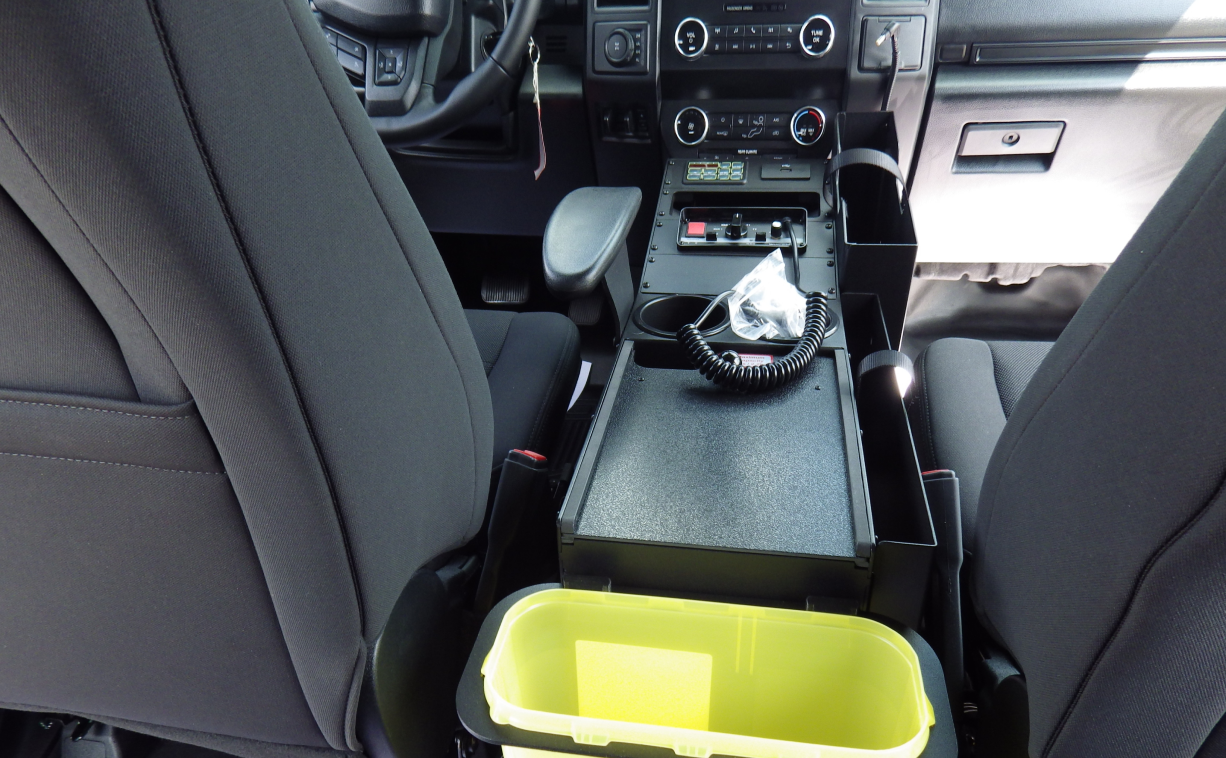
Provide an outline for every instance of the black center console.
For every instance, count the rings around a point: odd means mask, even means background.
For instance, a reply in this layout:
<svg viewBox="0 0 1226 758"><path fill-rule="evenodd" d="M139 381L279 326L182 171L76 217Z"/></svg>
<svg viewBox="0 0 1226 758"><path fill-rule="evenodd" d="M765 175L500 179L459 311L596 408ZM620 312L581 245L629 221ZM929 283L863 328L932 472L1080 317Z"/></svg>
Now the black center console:
<svg viewBox="0 0 1226 758"><path fill-rule="evenodd" d="M868 278L869 291L843 292L847 227L823 195L824 157L796 150L760 154L712 145L701 154L669 157L653 207L649 247L614 369L558 519L562 579L566 586L752 602L852 613L870 611L915 626L919 618L936 540L902 400L892 370L856 375L864 357L891 347L880 297ZM789 262L795 240L799 289L824 294L830 318L820 350L794 380L769 391L747 395L716 387L693 368L676 334L777 248ZM745 340L731 330L727 305L721 305L699 326L715 352L734 351L743 366L777 362L794 348L796 340ZM874 225L869 213L899 200L887 173L844 176L843 191L864 223ZM873 117L871 134L893 135L892 119ZM830 144L847 122L842 116L831 121ZM883 258L888 267L911 270L907 261Z"/></svg>
<svg viewBox="0 0 1226 758"><path fill-rule="evenodd" d="M622 331L616 364L557 522L563 582L575 586L876 613L917 625L935 538L902 400L892 370L856 375L865 356L896 346L915 251L909 214L901 214L893 178L862 166L848 166L832 184L833 204L823 190L828 159L844 147L883 149L906 166L897 131L914 129L923 107L907 94L929 74L937 0L587 0L586 90L601 182L615 185L636 159L663 166L653 204L644 189L645 246L632 234L629 258L639 277ZM777 248L792 278L792 246L799 289L826 297L829 322L821 349L792 382L760 394L740 394L715 387L693 368L676 334ZM720 304L698 330L716 353L733 350L744 367L778 362L796 346L796 340L744 340L732 331L727 304ZM891 65L873 40L898 20L900 61L893 115L877 114L845 133L844 111L879 111Z"/></svg>

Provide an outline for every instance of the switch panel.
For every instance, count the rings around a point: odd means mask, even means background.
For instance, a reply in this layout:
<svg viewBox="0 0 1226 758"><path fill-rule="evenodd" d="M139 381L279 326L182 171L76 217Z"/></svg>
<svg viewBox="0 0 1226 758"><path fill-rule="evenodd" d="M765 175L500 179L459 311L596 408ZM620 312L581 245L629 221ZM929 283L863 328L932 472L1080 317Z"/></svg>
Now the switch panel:
<svg viewBox="0 0 1226 758"><path fill-rule="evenodd" d="M890 24L895 22L899 24L896 34L899 45L900 70L917 70L922 67L924 51L925 16L889 16L887 17L868 17L864 19L861 40L861 51L859 67L861 71L872 71L887 70L891 67L892 51L891 42L887 37L879 47L876 42Z"/></svg>
<svg viewBox="0 0 1226 758"><path fill-rule="evenodd" d="M649 108L642 104L603 104L598 107L601 139L605 141L623 141L646 142L651 138Z"/></svg>
<svg viewBox="0 0 1226 758"><path fill-rule="evenodd" d="M406 70L406 63L408 51L407 46L403 44L392 44L381 42L377 45L376 58L375 83L381 86L394 85L398 84L403 80Z"/></svg>
<svg viewBox="0 0 1226 758"><path fill-rule="evenodd" d="M697 248L705 252L716 250L772 250L776 248L787 249L790 245L787 222L791 222L797 237L797 249L802 252L806 247L807 212L804 208L734 207L687 207L682 210L677 245L683 251Z"/></svg>
<svg viewBox="0 0 1226 758"><path fill-rule="evenodd" d="M648 57L650 49L649 24L642 21L628 22L598 22L593 25L593 47L591 51L594 72L605 74L641 74L648 71Z"/></svg>

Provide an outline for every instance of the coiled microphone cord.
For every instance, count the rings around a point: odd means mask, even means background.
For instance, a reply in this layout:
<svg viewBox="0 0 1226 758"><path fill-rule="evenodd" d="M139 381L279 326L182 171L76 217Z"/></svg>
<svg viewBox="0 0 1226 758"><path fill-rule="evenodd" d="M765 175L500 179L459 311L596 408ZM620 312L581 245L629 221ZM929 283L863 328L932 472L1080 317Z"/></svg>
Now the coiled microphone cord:
<svg viewBox="0 0 1226 758"><path fill-rule="evenodd" d="M741 392L754 392L772 389L795 379L816 355L821 346L829 321L826 296L819 291L806 294L805 323L800 340L786 356L767 364L754 366L743 366L736 351L728 351L721 355L716 354L702 335L700 329L702 324L719 303L733 293L727 291L713 300L697 321L680 328L677 338L690 361L702 375L719 386Z"/></svg>

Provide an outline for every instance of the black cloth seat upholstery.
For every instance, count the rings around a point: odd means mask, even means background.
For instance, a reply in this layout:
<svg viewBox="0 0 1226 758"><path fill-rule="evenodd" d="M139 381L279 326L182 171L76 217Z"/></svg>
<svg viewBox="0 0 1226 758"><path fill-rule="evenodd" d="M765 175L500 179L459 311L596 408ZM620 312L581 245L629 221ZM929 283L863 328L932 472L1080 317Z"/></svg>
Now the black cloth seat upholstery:
<svg viewBox="0 0 1226 758"><path fill-rule="evenodd" d="M449 739L455 692L425 686L450 666L429 641L462 637L440 620L471 556L454 554L479 534L487 507L496 419L485 361L433 240L316 21L303 0L110 0L102 4L11 0L0 31L0 246L0 364L0 708L70 714L253 758L337 758L376 754L360 725L363 693L374 689L380 715L414 732L428 720ZM1015 399L1000 432L977 499L969 588L976 616L1026 676L1031 754L1037 758L1218 758L1226 725L1226 348L1226 122L1213 129ZM398 690L375 674L401 648L418 648ZM521 318L512 316L489 375L498 372ZM403 751L397 757L443 755L438 751ZM402 711L379 690L401 693ZM1004 372L1007 389L1024 372Z"/></svg>
<svg viewBox="0 0 1226 758"><path fill-rule="evenodd" d="M471 327L490 387L494 418L493 466L498 469L510 449L525 449L545 454L576 382L580 364L578 329L570 319L560 314L547 312L525 313L485 310L466 310L465 314Z"/></svg>
<svg viewBox="0 0 1226 758"><path fill-rule="evenodd" d="M505 430L517 446L542 434L573 372L574 331L552 316L511 316L488 374L470 324L431 236L310 9L302 0L202 4L185 0L117 0L99 4L20 1L7 5L0 35L0 308L0 708L76 714L117 726L246 756L348 756L370 751L358 735L360 703L378 660L441 631L449 591L440 572L479 534L487 510L496 435L491 383L516 401ZM413 696L444 706L453 696L416 669L405 669ZM451 739L448 716L417 708L395 716L405 731L430 718ZM394 606L434 609L406 614L399 639L383 644Z"/></svg>
<svg viewBox="0 0 1226 758"><path fill-rule="evenodd" d="M1226 311L1226 115L1213 128L1054 344L1008 345L961 340L935 342L923 356L916 424L920 445L935 465L952 467L969 487L970 527L964 537L974 559L965 564L970 599L981 628L1012 657L1025 679L1029 736L1026 753L1037 758L1100 756L1214 758L1226 756L1226 496L1226 352L1219 338Z"/></svg>
<svg viewBox="0 0 1226 758"><path fill-rule="evenodd" d="M917 452L924 470L947 469L955 471L959 478L964 535L974 535L976 507L982 482L993 450L1022 393L1052 346L1051 342L991 341L947 337L930 344L917 358L914 392L909 408L916 433Z"/></svg>

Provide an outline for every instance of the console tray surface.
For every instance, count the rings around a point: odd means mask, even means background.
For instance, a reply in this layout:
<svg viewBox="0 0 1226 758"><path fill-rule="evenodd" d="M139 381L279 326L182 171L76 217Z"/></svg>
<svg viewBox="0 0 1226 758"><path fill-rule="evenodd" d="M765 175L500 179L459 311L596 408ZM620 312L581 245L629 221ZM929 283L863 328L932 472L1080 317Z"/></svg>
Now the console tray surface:
<svg viewBox="0 0 1226 758"><path fill-rule="evenodd" d="M857 554L842 402L834 356L819 354L799 380L766 394L737 394L716 388L696 371L645 367L628 360L598 450L587 450L598 455L584 501L574 525L575 536L702 547L849 558Z"/></svg>

